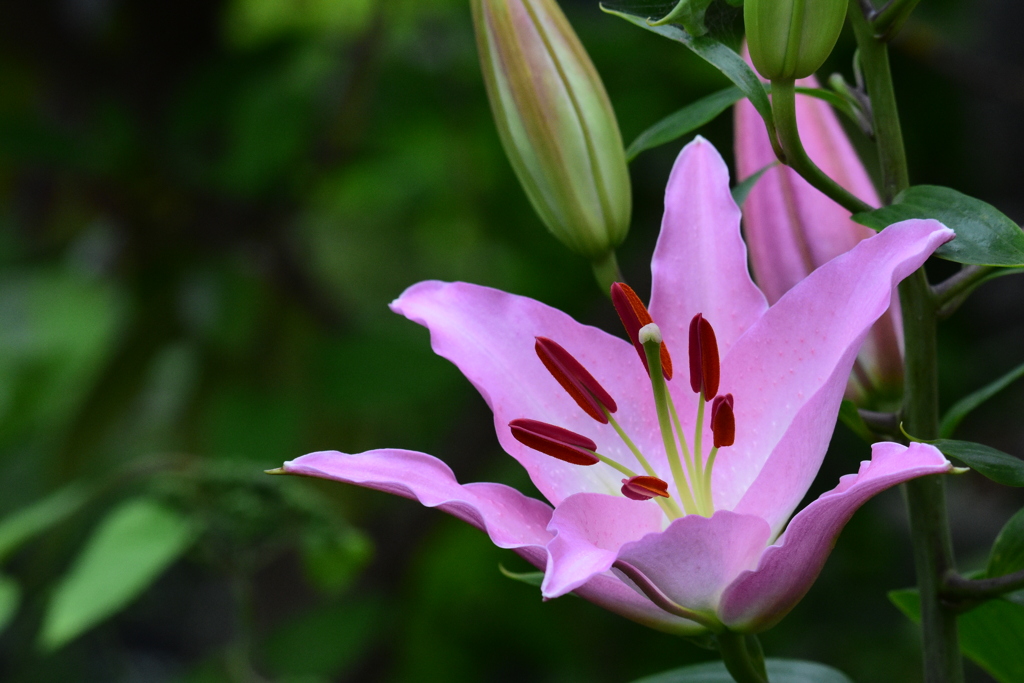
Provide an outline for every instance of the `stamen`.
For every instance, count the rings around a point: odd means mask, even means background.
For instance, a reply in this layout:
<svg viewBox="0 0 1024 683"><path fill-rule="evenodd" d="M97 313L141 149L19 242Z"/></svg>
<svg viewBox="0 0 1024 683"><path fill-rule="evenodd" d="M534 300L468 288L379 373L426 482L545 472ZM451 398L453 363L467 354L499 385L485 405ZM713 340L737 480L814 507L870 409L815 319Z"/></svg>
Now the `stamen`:
<svg viewBox="0 0 1024 683"><path fill-rule="evenodd" d="M531 419L516 419L509 423L512 434L516 440L528 447L555 458L572 464L586 466L593 465L599 462L599 458L593 453L597 448L596 443L587 437L560 427Z"/></svg>
<svg viewBox="0 0 1024 683"><path fill-rule="evenodd" d="M664 481L656 477L644 476L635 476L630 478L621 480L623 485L621 490L624 496L633 500L642 501L649 500L655 497L660 497L669 498L668 488L668 484Z"/></svg>
<svg viewBox="0 0 1024 683"><path fill-rule="evenodd" d="M689 329L689 359L691 388L696 393L703 393L706 400L714 399L718 391L720 376L720 366L719 355L716 337L711 324L699 313L692 319Z"/></svg>
<svg viewBox="0 0 1024 683"><path fill-rule="evenodd" d="M608 419L602 405L610 413L616 412L617 405L610 395L586 369L567 351L553 340L543 337L536 337L535 351L546 368L584 412L603 424L608 424Z"/></svg>
<svg viewBox="0 0 1024 683"><path fill-rule="evenodd" d="M731 393L723 396L719 396L713 401L711 416L711 427L713 434L713 444L715 448L727 447L733 445L735 436L735 418L733 408L733 397Z"/></svg>
<svg viewBox="0 0 1024 683"><path fill-rule="evenodd" d="M629 286L623 283L617 282L611 286L611 296L613 304L624 326L629 337L649 374L650 370L646 354L640 341L638 335L641 328L653 322L651 315L638 296ZM662 341L660 349L660 356L662 369L665 379L671 380L673 375L672 362L666 345Z"/></svg>

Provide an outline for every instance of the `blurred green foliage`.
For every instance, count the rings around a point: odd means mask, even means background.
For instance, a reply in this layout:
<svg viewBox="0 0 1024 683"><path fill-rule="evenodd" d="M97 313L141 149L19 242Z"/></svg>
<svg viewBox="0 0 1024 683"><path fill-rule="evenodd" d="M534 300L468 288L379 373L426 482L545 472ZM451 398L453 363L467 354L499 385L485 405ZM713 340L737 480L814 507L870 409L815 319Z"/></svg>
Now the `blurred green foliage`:
<svg viewBox="0 0 1024 683"><path fill-rule="evenodd" d="M464 279L537 298L613 331L614 316L594 285L588 263L563 251L533 214L501 151L479 75L467 3L463 0L61 0L0 8L0 587L0 678L6 681L624 681L712 657L712 653L622 620L574 597L542 603L535 588L502 577L498 564L522 573L528 566L469 527L413 503L341 485L262 475L262 471L311 450L407 447L434 453L451 465L461 481L501 481L532 492L524 473L499 450L486 406L454 368L431 354L426 331L389 313L386 304L419 279ZM1018 43L1002 33L1018 5L1001 0L937 1L923 4L894 58L915 182L948 185L988 200L1019 222L1022 130L999 122L1020 120L1021 95L1005 86L1024 64ZM918 668L914 631L886 601L885 591L914 583L898 492L867 505L849 525L815 589L764 642L769 655L821 660L861 681L914 681ZM721 75L678 46L601 14L591 0L563 0L564 7L605 80L627 142L660 118L727 85ZM944 406L1020 363L1024 294L1016 277L987 284L942 330ZM131 542L92 564L106 604L53 652L36 646L57 604L86 609L67 589L132 501L144 500L164 523L143 581L128 582L143 562L112 554L145 549ZM633 165L635 220L619 261L643 294L668 170L682 141L642 154ZM951 497L960 555L980 567L999 528L1023 503L1021 496L969 475L954 482ZM1024 453L1024 434L1014 409L1024 398L1016 384L963 421L961 432L1009 452ZM855 468L867 450L841 426L812 497ZM700 130L728 156L731 123L723 115ZM826 69L849 73L850 40L846 35ZM724 14L712 28L739 37L734 15Z"/></svg>

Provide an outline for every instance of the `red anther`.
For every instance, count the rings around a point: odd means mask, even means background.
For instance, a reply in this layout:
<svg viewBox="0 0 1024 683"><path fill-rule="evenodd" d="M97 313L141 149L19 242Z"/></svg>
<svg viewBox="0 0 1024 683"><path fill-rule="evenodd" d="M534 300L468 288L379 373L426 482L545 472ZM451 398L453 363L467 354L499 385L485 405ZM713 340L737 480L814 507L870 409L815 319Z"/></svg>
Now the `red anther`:
<svg viewBox="0 0 1024 683"><path fill-rule="evenodd" d="M509 423L512 434L516 440L532 449L572 464L588 466L598 463L599 459L593 453L597 448L594 441L582 435L554 425L530 419L516 419Z"/></svg>
<svg viewBox="0 0 1024 683"><path fill-rule="evenodd" d="M546 368L571 397L585 412L596 420L604 424L609 422L602 408L602 406L612 413L616 412L617 408L615 401L590 373L567 351L557 343L545 337L536 337L535 351Z"/></svg>
<svg viewBox="0 0 1024 683"><path fill-rule="evenodd" d="M623 495L630 499L639 501L648 500L656 496L660 497L669 498L668 488L668 484L664 481L656 477L640 475L621 480L623 485L621 489Z"/></svg>
<svg viewBox="0 0 1024 683"><path fill-rule="evenodd" d="M720 376L720 363L716 336L710 323L699 313L692 319L689 329L689 351L690 381L692 390L696 393L704 392L705 400L712 400L718 392Z"/></svg>
<svg viewBox="0 0 1024 683"><path fill-rule="evenodd" d="M713 444L715 448L727 447L733 445L735 436L735 419L733 407L733 395L731 393L716 397L712 405L711 416L711 427L713 434Z"/></svg>
<svg viewBox="0 0 1024 683"><path fill-rule="evenodd" d="M643 345L639 341L639 330L644 326L653 322L652 317L636 293L625 283L616 282L611 285L611 296L613 304L623 324L630 339L638 353L646 370L650 373ZM664 378L671 381L673 373L672 362L666 345L663 341L660 348L660 354Z"/></svg>

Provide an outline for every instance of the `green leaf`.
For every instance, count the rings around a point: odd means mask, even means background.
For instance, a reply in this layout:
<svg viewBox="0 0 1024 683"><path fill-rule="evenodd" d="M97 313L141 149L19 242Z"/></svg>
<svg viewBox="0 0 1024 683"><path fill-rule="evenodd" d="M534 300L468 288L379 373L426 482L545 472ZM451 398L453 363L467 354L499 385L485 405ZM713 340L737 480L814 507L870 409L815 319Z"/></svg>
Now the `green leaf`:
<svg viewBox="0 0 1024 683"><path fill-rule="evenodd" d="M940 247L935 253L939 257L959 263L1008 267L1024 266L1024 233L1018 225L994 207L980 200L945 187L922 185L909 188L898 195L893 205L854 215L853 220L878 231L893 223L908 219L921 218L937 219L956 232L956 238Z"/></svg>
<svg viewBox="0 0 1024 683"><path fill-rule="evenodd" d="M984 476L1003 485L1018 487L1024 487L1024 461L1016 457L985 445L972 442L946 439L940 439L929 442L947 456L957 459Z"/></svg>
<svg viewBox="0 0 1024 683"><path fill-rule="evenodd" d="M1019 683L1024 680L1024 657L1020 657L1024 649L1024 607L1002 599L987 601L972 610L958 616L957 622L962 652L1001 683ZM916 589L903 589L888 593L889 600L916 624L920 621L920 598Z"/></svg>
<svg viewBox="0 0 1024 683"><path fill-rule="evenodd" d="M1024 569L1024 509L1021 509L1005 524L996 539L991 550L986 573L988 577L997 577L1016 572Z"/></svg>
<svg viewBox="0 0 1024 683"><path fill-rule="evenodd" d="M751 175L736 185L732 190L732 195L736 204L741 207L746 200L753 188L763 175L769 170L777 166L779 162L775 161L768 164Z"/></svg>
<svg viewBox="0 0 1024 683"><path fill-rule="evenodd" d="M76 513L90 498L91 492L87 487L79 483L74 483L32 504L13 513L0 522L0 562L2 562L25 542Z"/></svg>
<svg viewBox="0 0 1024 683"><path fill-rule="evenodd" d="M943 417L939 431L939 436L943 438L951 437L959 423L973 410L1018 379L1024 375L1024 362L998 379L961 399L951 407Z"/></svg>
<svg viewBox="0 0 1024 683"><path fill-rule="evenodd" d="M16 614L20 601L21 591L19 585L11 578L0 574L0 633L2 633Z"/></svg>
<svg viewBox="0 0 1024 683"><path fill-rule="evenodd" d="M646 19L623 12L613 10L602 4L603 11L625 19L635 25L681 43L721 72L747 97L766 123L769 129L774 131L774 121L766 89L759 77L736 52L721 42L709 36L694 37L676 26L651 26Z"/></svg>
<svg viewBox="0 0 1024 683"><path fill-rule="evenodd" d="M627 161L631 161L642 152L675 140L707 124L744 96L737 87L729 87L695 101L659 121L640 134L629 146L626 151Z"/></svg>
<svg viewBox="0 0 1024 683"><path fill-rule="evenodd" d="M502 574L508 578L536 587L540 587L544 576L544 572L526 572L522 573L512 572L499 563L499 569Z"/></svg>
<svg viewBox="0 0 1024 683"><path fill-rule="evenodd" d="M773 683L852 683L851 679L836 669L817 663L799 660L770 658L765 660L769 680ZM718 661L684 667L638 679L633 683L733 683L734 679L727 671L723 663Z"/></svg>
<svg viewBox="0 0 1024 683"><path fill-rule="evenodd" d="M88 540L73 566L57 587L45 614L39 645L48 650L56 649L124 607L148 587L177 558L189 547L196 535L195 526L179 513L145 497L125 502L108 514Z"/></svg>

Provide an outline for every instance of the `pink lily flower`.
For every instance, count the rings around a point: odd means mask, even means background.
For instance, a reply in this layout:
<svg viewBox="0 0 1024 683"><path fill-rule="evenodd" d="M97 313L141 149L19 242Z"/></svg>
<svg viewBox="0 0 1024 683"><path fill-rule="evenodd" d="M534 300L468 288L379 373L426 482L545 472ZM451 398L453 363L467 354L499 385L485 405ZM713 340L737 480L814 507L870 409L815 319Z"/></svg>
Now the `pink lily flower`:
<svg viewBox="0 0 1024 683"><path fill-rule="evenodd" d="M664 221L652 264L653 290L649 312L628 286L613 285L613 298L631 341L579 323L538 301L466 283L421 282L404 292L391 309L430 329L433 350L455 363L489 402L501 446L525 467L547 503L496 483L459 484L446 464L426 454L388 448L352 455L332 451L309 454L285 463L281 472L339 480L400 495L447 512L479 528L499 547L512 549L545 572L541 593L546 600L571 592L629 618L661 630L684 634L729 631L756 632L775 624L804 595L820 571L840 531L857 508L876 493L911 478L950 471L950 463L929 444L876 443L870 460L786 523L813 481L828 446L849 371L868 328L888 307L892 288L954 234L936 221L907 221L890 227L813 272L771 307L749 276L738 208L731 198L727 166L709 142L699 138L681 152L668 183Z"/></svg>
<svg viewBox="0 0 1024 683"><path fill-rule="evenodd" d="M750 251L754 278L771 305L819 266L852 249L875 232L850 220L849 212L821 193L788 167L778 166L766 172L757 183L746 200L743 214L744 232ZM797 119L802 141L811 159L831 177L857 197L874 206L881 205L876 190L831 107L817 98L798 95L796 102ZM888 313L876 321L861 350L848 384L847 398L861 400L872 394L900 394L903 376L902 327L898 297L894 296ZM741 100L735 107L735 152L738 178L745 179L776 160L762 120L747 100ZM797 81L799 86L818 87L817 80L813 76Z"/></svg>

